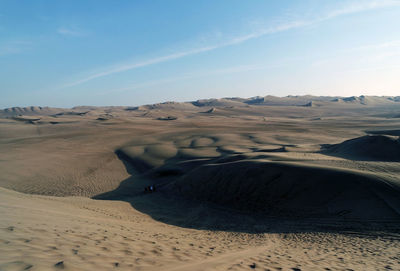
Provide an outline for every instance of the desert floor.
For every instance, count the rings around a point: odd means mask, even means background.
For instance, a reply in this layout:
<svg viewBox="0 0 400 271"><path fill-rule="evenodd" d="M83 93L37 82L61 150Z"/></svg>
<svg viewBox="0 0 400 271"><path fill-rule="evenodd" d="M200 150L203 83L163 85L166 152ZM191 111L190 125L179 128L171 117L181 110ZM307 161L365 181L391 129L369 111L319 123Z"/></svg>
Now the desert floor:
<svg viewBox="0 0 400 271"><path fill-rule="evenodd" d="M183 103L167 103L137 107L81 107L66 109L32 107L0 110L0 270L317 270L400 270L400 102L376 97L356 97L344 99L318 99L314 97L292 97L272 100L221 99ZM144 192L147 186L155 186L156 192Z"/></svg>

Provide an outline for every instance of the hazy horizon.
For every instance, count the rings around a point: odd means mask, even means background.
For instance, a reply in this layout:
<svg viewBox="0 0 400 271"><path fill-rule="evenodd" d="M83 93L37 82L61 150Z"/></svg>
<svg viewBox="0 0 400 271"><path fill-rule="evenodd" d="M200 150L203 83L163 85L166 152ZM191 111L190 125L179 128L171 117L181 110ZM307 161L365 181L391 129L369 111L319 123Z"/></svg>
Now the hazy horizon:
<svg viewBox="0 0 400 271"><path fill-rule="evenodd" d="M97 106L139 105L170 101L183 102L206 98L303 95L328 96L357 96L361 95L394 96L399 95L400 77L400 37L398 33L400 26L400 0L369 1L345 0L326 3L310 0L306 1L253 2L227 1L212 2L158 1L147 2L135 1L123 1L111 4L105 1L65 2L40 1L30 2L4 1L0 2L0 87L1 97L0 108L35 105L67 108L80 105Z"/></svg>
<svg viewBox="0 0 400 271"><path fill-rule="evenodd" d="M181 103L189 103L197 101L207 100L234 99L249 99L261 97L265 97L269 96L278 98L299 97L311 96L316 97L331 97L332 99L337 98L341 98L360 97L364 96L369 97L400 97L400 95L390 95L392 96L384 95L363 95L363 94L356 96L353 95L349 96L341 96L325 95L321 95L317 96L317 95L306 94L300 95L293 95L289 94L284 96L269 95L265 95L245 97L234 96L230 97L210 97L179 101L175 100L166 100L158 101L150 103L136 104L131 104L127 103L125 104L111 105L105 104L101 105L79 104L74 105L70 106L60 106L57 108L62 108L66 109L78 107L116 107L123 106L121 107L132 106L132 107L139 106L155 104L163 104L172 102ZM26 105L18 106L0 107L0 110L11 108L16 108L21 107L19 108L30 107L45 107L56 108L58 106L53 106L38 104L28 104Z"/></svg>

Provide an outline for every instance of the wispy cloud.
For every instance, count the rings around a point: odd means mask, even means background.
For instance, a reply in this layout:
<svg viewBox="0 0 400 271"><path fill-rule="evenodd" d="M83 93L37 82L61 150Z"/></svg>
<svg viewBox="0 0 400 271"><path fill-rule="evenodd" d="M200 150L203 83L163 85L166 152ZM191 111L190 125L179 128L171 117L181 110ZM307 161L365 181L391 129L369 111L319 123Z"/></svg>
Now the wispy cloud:
<svg viewBox="0 0 400 271"><path fill-rule="evenodd" d="M392 40L394 41L390 41L378 43L364 45L357 47L349 49L349 51L359 51L374 50L389 49L396 48L400 48L400 40Z"/></svg>
<svg viewBox="0 0 400 271"><path fill-rule="evenodd" d="M384 42L376 44L370 44L358 47L359 48L354 48L354 51L365 52L370 52L370 54L365 58L371 62L375 62L380 61L387 59L392 59L400 55L400 40L394 40L392 41Z"/></svg>
<svg viewBox="0 0 400 271"><path fill-rule="evenodd" d="M9 41L2 43L0 43L0 57L3 56L21 53L29 49L29 48L32 43L33 42L27 41L18 40L14 41Z"/></svg>
<svg viewBox="0 0 400 271"><path fill-rule="evenodd" d="M372 67L368 68L350 69L343 72L346 73L354 73L362 72L377 71L383 71L398 70L400 69L400 65L388 65L386 66Z"/></svg>
<svg viewBox="0 0 400 271"><path fill-rule="evenodd" d="M400 6L400 1L398 0L378 0L374 1L360 1L350 4L338 9L334 10L330 12L326 15L319 19L321 20L325 20L333 18L344 15L352 14L362 12L384 8L389 7Z"/></svg>
<svg viewBox="0 0 400 271"><path fill-rule="evenodd" d="M85 36L86 34L86 32L76 28L61 27L57 29L57 33L62 34L60 35L71 36L77 37L81 36Z"/></svg>
<svg viewBox="0 0 400 271"><path fill-rule="evenodd" d="M400 6L400 0L380 0L378 1L367 1L355 2L352 4L328 12L309 20L297 20L291 21L270 27L262 28L244 35L234 37L220 43L190 50L177 52L172 54L154 58L139 62L126 63L118 64L101 69L104 71L93 73L81 79L64 85L63 87L69 87L81 84L98 78L130 70L173 60L214 50L238 44L264 36L303 27L318 23L341 16L388 7Z"/></svg>
<svg viewBox="0 0 400 271"><path fill-rule="evenodd" d="M344 63L343 58L353 57L357 56L357 62L362 61L364 65L370 63L377 64L375 63L383 60L396 57L400 55L400 40L393 40L377 43L371 44L367 44L342 50L338 51L335 56L315 61L312 64L313 67L331 65L335 63Z"/></svg>
<svg viewBox="0 0 400 271"><path fill-rule="evenodd" d="M104 69L104 71L96 73L77 81L64 85L64 87L69 87L81 84L92 80L98 78L117 73L135 69L172 60L213 50L242 43L246 41L260 37L265 35L279 32L302 26L306 23L298 21L260 30L246 35L235 37L225 42L213 45L198 48L191 50L179 52L164 56L147 60L141 62L137 62L122 64L118 64L114 66Z"/></svg>
<svg viewBox="0 0 400 271"><path fill-rule="evenodd" d="M286 65L284 62L280 64L272 65L242 65L225 68L212 70L210 71L205 71L193 73L187 73L177 77L171 77L164 79L154 80L147 82L138 83L127 87L122 88L114 89L97 94L100 95L105 95L139 89L160 85L182 81L197 78L219 75L225 75L229 74L240 73L250 71L271 69L279 67Z"/></svg>
<svg viewBox="0 0 400 271"><path fill-rule="evenodd" d="M87 77L69 84L68 84L63 87L68 87L81 84L88 81L101 77L107 76L108 75L117 73L142 67L167 61L184 57L190 55L192 55L212 50L218 47L214 46L206 47L195 49L190 51L180 52L169 55L164 56L143 61L144 62L139 62L117 65L109 68L102 72L96 73Z"/></svg>

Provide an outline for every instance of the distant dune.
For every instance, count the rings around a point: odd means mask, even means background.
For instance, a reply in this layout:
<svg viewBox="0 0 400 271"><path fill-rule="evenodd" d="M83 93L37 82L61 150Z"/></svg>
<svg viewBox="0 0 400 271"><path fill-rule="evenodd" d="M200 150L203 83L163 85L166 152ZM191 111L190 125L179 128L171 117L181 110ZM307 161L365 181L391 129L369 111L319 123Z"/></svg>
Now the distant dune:
<svg viewBox="0 0 400 271"><path fill-rule="evenodd" d="M257 96L250 98L232 98L210 99L205 99L189 102L167 102L155 104L145 105L134 107L122 107L118 106L110 107L80 106L74 107L73 110L65 113L66 109L36 106L26 107L13 107L0 110L0 116L33 115L46 115L66 113L73 114L73 113L98 110L99 108L117 111L123 109L128 111L133 110L152 110L156 109L163 110L193 110L197 107L242 107L250 105L279 106L299 106L328 105L335 105L335 103L344 104L348 103L355 104L375 106L383 106L394 105L400 102L400 96L361 96L341 97L319 96L303 95L305 96L295 96L277 97L268 95L264 97Z"/></svg>
<svg viewBox="0 0 400 271"><path fill-rule="evenodd" d="M64 111L64 109L47 107L33 106L29 106L31 107L16 107L8 108L1 110L0 111L0 115L3 116L7 116L28 115L49 115Z"/></svg>

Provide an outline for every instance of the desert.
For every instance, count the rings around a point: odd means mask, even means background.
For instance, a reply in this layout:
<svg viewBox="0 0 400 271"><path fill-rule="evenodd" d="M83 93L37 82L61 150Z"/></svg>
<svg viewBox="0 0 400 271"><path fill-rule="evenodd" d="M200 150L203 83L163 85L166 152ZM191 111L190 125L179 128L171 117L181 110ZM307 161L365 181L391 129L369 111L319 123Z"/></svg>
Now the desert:
<svg viewBox="0 0 400 271"><path fill-rule="evenodd" d="M291 270L397 270L400 265L400 237L399 233L400 211L400 97L378 96L336 97L304 96L266 97L209 99L190 102L168 102L134 107L124 106L105 107L83 106L71 108L32 107L4 109L0 111L0 270Z"/></svg>
<svg viewBox="0 0 400 271"><path fill-rule="evenodd" d="M200 0L113 0L24 1L18 0L0 0L0 271L111 271L367 271L400 270L400 0L337 0L333 1L301 0Z"/></svg>

